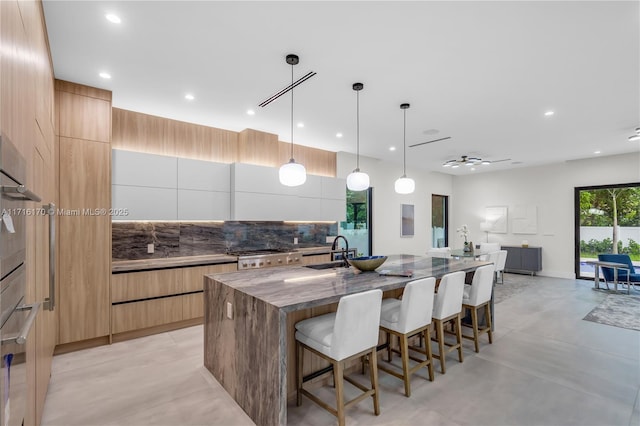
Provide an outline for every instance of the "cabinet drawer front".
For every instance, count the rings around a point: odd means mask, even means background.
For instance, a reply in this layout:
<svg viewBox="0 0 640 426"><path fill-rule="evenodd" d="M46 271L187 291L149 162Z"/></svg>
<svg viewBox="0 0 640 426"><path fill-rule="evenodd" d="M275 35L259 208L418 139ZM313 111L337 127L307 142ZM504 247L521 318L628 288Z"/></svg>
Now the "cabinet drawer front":
<svg viewBox="0 0 640 426"><path fill-rule="evenodd" d="M204 316L203 293L194 293L188 295L182 296L182 300L183 320L186 320L195 318L199 318Z"/></svg>
<svg viewBox="0 0 640 426"><path fill-rule="evenodd" d="M184 292L186 293L194 291L199 291L203 290L203 285L204 275L228 272L233 272L237 271L237 263L231 263L229 264L225 264L202 266L186 268L183 269L183 274Z"/></svg>
<svg viewBox="0 0 640 426"><path fill-rule="evenodd" d="M180 269L169 269L165 270L136 272L117 274L112 275L111 286L111 301L114 303L125 301L145 299L149 298L174 294L179 294L183 292L182 277L182 273Z"/></svg>
<svg viewBox="0 0 640 426"><path fill-rule="evenodd" d="M183 296L175 296L138 302L126 303L112 306L112 334L141 329L174 322L182 320Z"/></svg>

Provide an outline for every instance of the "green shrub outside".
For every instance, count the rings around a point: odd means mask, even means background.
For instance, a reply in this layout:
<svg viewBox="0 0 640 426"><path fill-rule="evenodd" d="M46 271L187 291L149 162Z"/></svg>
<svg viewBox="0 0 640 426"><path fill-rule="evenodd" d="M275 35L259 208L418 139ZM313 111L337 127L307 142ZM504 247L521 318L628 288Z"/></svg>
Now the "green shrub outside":
<svg viewBox="0 0 640 426"><path fill-rule="evenodd" d="M600 241L591 238L587 243L583 240L580 241L580 247L581 257L590 258L597 258L597 254L612 253L613 251L613 242L610 238L606 238ZM640 244L632 239L628 239L628 243L626 247L623 247L622 241L618 241L618 253L623 254L628 254L632 260L640 260Z"/></svg>

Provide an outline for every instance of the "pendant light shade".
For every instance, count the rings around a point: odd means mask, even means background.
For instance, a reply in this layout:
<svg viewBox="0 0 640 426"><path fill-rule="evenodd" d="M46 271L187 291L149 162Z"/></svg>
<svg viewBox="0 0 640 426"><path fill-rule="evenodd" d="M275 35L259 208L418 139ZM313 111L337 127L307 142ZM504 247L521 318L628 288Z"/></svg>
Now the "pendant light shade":
<svg viewBox="0 0 640 426"><path fill-rule="evenodd" d="M306 171L305 167L301 164L295 162L292 157L289 163L284 164L280 167L279 172L279 179L281 184L292 187L301 185L306 182Z"/></svg>
<svg viewBox="0 0 640 426"><path fill-rule="evenodd" d="M368 174L360 171L359 166L359 93L363 88L363 83L354 83L352 87L355 92L356 90L357 100L357 111L356 115L357 119L357 152L356 161L357 159L356 169L352 173L347 176L347 188L352 191L362 191L368 189L370 182Z"/></svg>
<svg viewBox="0 0 640 426"><path fill-rule="evenodd" d="M404 103L399 106L403 110L404 116L403 151L403 174L395 183L395 189L396 193L404 195L413 193L415 189L415 182L412 178L407 178L406 173L406 111L411 105L407 103Z"/></svg>
<svg viewBox="0 0 640 426"><path fill-rule="evenodd" d="M368 174L361 172L357 169L347 176L347 188L352 191L362 191L368 189L370 185L370 182Z"/></svg>
<svg viewBox="0 0 640 426"><path fill-rule="evenodd" d="M293 66L299 64L299 56L292 54L286 55L286 61L291 67L291 149L291 157L288 163L282 165L279 170L279 180L282 185L293 187L301 185L306 182L306 168L301 164L295 162L293 155L294 137L293 139L294 119L294 98L293 94L294 90Z"/></svg>
<svg viewBox="0 0 640 426"><path fill-rule="evenodd" d="M406 194L410 194L414 192L415 188L415 182L412 178L408 178L404 175L395 181L395 189L396 193L405 195Z"/></svg>

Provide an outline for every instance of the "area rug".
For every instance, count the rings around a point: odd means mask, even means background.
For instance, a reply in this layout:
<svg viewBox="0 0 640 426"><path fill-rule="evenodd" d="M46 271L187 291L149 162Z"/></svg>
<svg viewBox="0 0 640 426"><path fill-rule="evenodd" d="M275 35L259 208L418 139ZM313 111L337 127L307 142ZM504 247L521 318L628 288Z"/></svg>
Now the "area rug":
<svg viewBox="0 0 640 426"><path fill-rule="evenodd" d="M494 284L494 304L497 304L518 294L525 290L528 286L533 284L533 277L524 275L510 274L505 274L504 284Z"/></svg>
<svg viewBox="0 0 640 426"><path fill-rule="evenodd" d="M615 294L609 294L606 299L583 318L583 320L589 321L612 326L636 330L640 331L640 297L631 295Z"/></svg>

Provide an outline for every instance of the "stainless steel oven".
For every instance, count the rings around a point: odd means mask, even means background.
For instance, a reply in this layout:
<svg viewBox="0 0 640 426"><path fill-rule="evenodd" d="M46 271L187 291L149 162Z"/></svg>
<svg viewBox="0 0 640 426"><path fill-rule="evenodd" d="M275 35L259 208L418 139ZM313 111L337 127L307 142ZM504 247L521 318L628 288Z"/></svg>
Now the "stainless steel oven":
<svg viewBox="0 0 640 426"><path fill-rule="evenodd" d="M29 201L40 201L40 198L33 193L24 185L26 176L26 162L3 133L0 137L0 212L1 216L0 229L0 349L1 372L0 377L0 425L22 425L26 410L27 384L25 345L29 333L40 307L40 303L25 304L26 280L26 215L37 214L39 206L35 208Z"/></svg>

